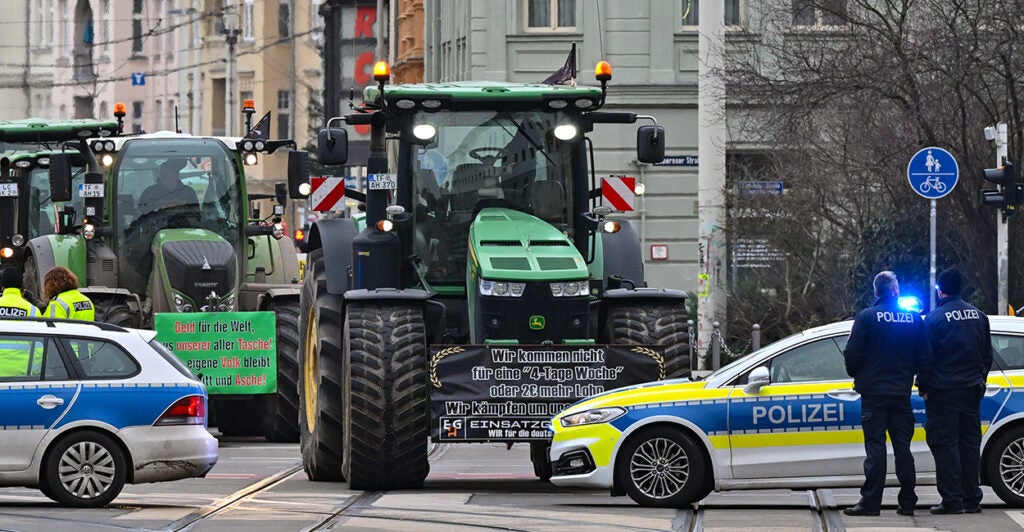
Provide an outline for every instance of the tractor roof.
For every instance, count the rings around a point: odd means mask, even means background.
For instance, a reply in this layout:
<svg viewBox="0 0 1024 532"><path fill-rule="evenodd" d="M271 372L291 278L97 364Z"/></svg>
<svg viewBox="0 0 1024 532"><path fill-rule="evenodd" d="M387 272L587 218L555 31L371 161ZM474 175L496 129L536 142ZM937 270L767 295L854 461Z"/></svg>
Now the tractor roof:
<svg viewBox="0 0 1024 532"><path fill-rule="evenodd" d="M548 101L564 99L568 101L580 99L590 100L591 104L588 108L592 110L598 106L602 98L601 88L586 86L554 85L540 84L522 84L482 81L465 81L461 82L384 85L384 96L387 101L394 102L404 99L417 100L421 101L435 99L443 101L442 108L483 108L509 105L527 107L543 107ZM368 86L364 93L364 101L373 102L380 92L377 86Z"/></svg>
<svg viewBox="0 0 1024 532"><path fill-rule="evenodd" d="M55 142L116 134L119 125L114 121L85 119L49 120L37 118L28 118L19 120L5 121L0 121L0 141L15 143L48 142Z"/></svg>

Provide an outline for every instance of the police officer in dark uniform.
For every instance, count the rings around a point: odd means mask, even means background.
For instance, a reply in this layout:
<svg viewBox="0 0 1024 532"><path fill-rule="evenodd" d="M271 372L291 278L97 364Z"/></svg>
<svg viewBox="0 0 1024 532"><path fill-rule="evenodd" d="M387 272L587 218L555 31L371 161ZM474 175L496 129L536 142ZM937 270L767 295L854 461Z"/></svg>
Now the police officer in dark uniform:
<svg viewBox="0 0 1024 532"><path fill-rule="evenodd" d="M979 410L993 358L989 321L986 315L960 298L962 278L957 269L947 269L938 276L936 289L940 298L935 309L930 312L925 320L933 355L932 363L918 374L918 390L925 400L927 419L925 425L927 442L935 461L937 486L942 502L930 508L931 514L979 513L982 494L979 484L981 425Z"/></svg>
<svg viewBox="0 0 1024 532"><path fill-rule="evenodd" d="M861 488L861 500L854 506L843 510L847 516L879 516L886 476L886 432L892 442L896 473L900 486L897 514L912 515L918 499L915 493L916 480L914 462L910 447L915 422L910 401L910 397L915 373L928 358L928 345L921 315L901 309L898 304L899 288L895 273L884 271L874 276L873 287L877 299L874 305L861 311L856 316L844 354L847 373L854 378L854 390L861 395L861 419L866 455L864 463L865 481Z"/></svg>

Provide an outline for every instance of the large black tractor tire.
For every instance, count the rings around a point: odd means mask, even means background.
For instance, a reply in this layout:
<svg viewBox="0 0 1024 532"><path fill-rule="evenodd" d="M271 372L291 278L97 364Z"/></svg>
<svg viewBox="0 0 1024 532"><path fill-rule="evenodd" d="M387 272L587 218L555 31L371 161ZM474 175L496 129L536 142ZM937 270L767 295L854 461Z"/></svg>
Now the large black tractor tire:
<svg viewBox="0 0 1024 532"><path fill-rule="evenodd" d="M552 475L552 464L549 458L549 453L551 446L550 441L542 441L538 442L530 442L530 454L535 476L543 482L549 482Z"/></svg>
<svg viewBox="0 0 1024 532"><path fill-rule="evenodd" d="M352 489L365 490L411 489L421 487L429 470L427 455L429 423L428 383L425 326L422 309L417 305L400 302L351 302L347 305L345 328L348 368L345 384L349 399L345 421L346 445L343 467Z"/></svg>
<svg viewBox="0 0 1024 532"><path fill-rule="evenodd" d="M300 448L305 472L311 481L345 481L341 465L344 445L342 379L343 362L342 333L342 296L328 293L323 253L320 249L309 252L300 301L299 328L300 340L298 356L298 396Z"/></svg>
<svg viewBox="0 0 1024 532"><path fill-rule="evenodd" d="M299 442L298 415L298 394L297 385L299 377L298 355L299 345L299 300L274 300L267 309L276 313L277 393L260 396L264 404L265 415L262 420L262 433L268 441L283 443Z"/></svg>
<svg viewBox="0 0 1024 532"><path fill-rule="evenodd" d="M633 303L632 305L614 304L609 308L605 326L610 344L643 345L654 345L663 349L665 378L669 379L689 376L691 370L690 361L690 340L688 330L686 309L683 302L673 303L659 303L646 301Z"/></svg>
<svg viewBox="0 0 1024 532"><path fill-rule="evenodd" d="M45 309L46 300L44 298L43 287L40 283L39 271L37 262L35 256L29 256L25 262L23 272L23 282L22 287L27 299L38 307Z"/></svg>
<svg viewBox="0 0 1024 532"><path fill-rule="evenodd" d="M124 302L114 299L97 299L93 301L94 305L94 316L96 321L112 324L124 327L137 327L141 321L137 315L131 311L130 307Z"/></svg>

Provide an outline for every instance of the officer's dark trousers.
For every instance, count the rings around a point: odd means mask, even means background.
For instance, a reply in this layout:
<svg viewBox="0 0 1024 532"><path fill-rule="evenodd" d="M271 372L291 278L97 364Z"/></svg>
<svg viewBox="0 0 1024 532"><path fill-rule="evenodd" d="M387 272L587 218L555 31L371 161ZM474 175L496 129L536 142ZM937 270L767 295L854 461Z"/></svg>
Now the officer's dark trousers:
<svg viewBox="0 0 1024 532"><path fill-rule="evenodd" d="M891 440L894 454L896 475L900 484L898 502L901 507L912 508L918 503L915 491L916 480L914 462L910 449L910 444L914 429L914 420L908 392L905 396L862 395L861 400L862 411L861 418L865 442L866 457L864 463L865 481L861 489L861 505L868 510L880 510L887 471L886 432Z"/></svg>
<svg viewBox="0 0 1024 532"><path fill-rule="evenodd" d="M979 388L972 387L947 390L928 390L926 404L926 440L935 461L937 486L943 505L954 509L975 507L979 505L982 495L979 485L980 451L981 436L979 411L980 397Z"/></svg>

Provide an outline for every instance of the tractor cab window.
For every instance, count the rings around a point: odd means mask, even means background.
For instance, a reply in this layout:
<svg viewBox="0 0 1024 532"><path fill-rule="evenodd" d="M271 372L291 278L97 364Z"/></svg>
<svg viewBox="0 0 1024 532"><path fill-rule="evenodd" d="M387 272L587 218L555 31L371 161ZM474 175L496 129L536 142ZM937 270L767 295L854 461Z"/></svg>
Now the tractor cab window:
<svg viewBox="0 0 1024 532"><path fill-rule="evenodd" d="M441 112L416 114L415 121L434 125L438 133L430 144L416 148L411 159L416 185L416 210L418 219L417 251L428 270L428 280L437 283L460 283L465 281L466 245L470 223L482 208L501 207L525 212L568 230L571 219L568 207L571 203L569 177L571 173L570 144L555 139L553 131L562 115L540 112L482 111L474 112Z"/></svg>
<svg viewBox="0 0 1024 532"><path fill-rule="evenodd" d="M165 229L203 228L216 233L237 248L239 242L237 221L242 219L238 178L231 154L220 142L212 139L140 140L126 144L114 169L114 179L117 196L111 217L119 249L120 271L126 275L125 284L135 291L144 292L151 268L151 246L158 233Z"/></svg>
<svg viewBox="0 0 1024 532"><path fill-rule="evenodd" d="M48 168L35 166L28 173L26 179L29 186L25 187L29 192L28 203L27 238L31 239L40 236L54 234L55 230L57 213L64 208L64 203L53 204L51 197ZM75 210L76 216L75 224L81 224L84 214L84 203L78 195L79 186L84 184L85 170L84 166L73 164L71 185L72 197L70 204Z"/></svg>

